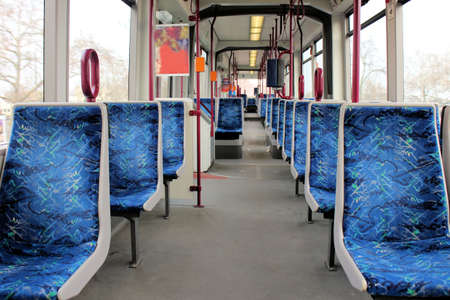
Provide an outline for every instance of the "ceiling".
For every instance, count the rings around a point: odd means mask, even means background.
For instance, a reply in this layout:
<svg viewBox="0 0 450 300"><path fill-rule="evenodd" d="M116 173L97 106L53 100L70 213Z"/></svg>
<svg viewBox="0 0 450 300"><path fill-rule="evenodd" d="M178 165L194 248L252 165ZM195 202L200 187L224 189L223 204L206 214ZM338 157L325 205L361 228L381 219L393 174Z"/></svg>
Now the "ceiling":
<svg viewBox="0 0 450 300"><path fill-rule="evenodd" d="M215 34L215 51L232 46L247 46L251 45L268 46L269 42L269 36L275 23L276 16L272 15L266 15L264 19L263 28L261 35L261 41L252 43L249 41L250 35L250 16L239 16L217 17L214 28ZM353 0L304 0L304 4L312 6L329 14L342 13L352 5ZM159 0L159 9L167 10L176 17L174 19L178 22L186 22L187 18L190 13L189 2L182 0ZM224 6L229 5L272 5L289 4L289 0L225 0L200 0L200 7L203 9L215 4ZM317 37L322 32L322 24L312 19L306 17L302 24L305 43ZM210 20L202 20L200 30L201 34L200 39L204 47L209 49ZM244 68L249 66L249 51L244 51L235 51L235 55L239 66ZM219 64L226 69L228 68L228 57L230 53L224 53L224 57L219 60ZM281 46L288 47L288 42L289 38L286 33L280 40ZM259 49L255 65L259 66L263 51ZM294 44L297 51L299 47L299 37L297 33ZM296 24L294 29L298 30Z"/></svg>

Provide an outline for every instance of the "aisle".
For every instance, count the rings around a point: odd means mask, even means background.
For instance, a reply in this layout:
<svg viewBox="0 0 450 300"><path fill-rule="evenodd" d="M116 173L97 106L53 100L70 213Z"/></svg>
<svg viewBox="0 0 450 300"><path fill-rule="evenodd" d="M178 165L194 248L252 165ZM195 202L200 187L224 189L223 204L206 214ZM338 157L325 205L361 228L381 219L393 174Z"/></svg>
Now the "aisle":
<svg viewBox="0 0 450 300"><path fill-rule="evenodd" d="M141 249L144 260L138 270L128 269L126 263L129 257L129 236L127 227L114 237L109 256L105 264L78 299L178 299L182 300L263 299L371 299L365 294L359 293L351 288L342 270L330 273L324 268L328 230L328 223L321 219L311 226L305 223L305 205L303 197L295 197L293 191L294 187L288 165L280 160L273 160L264 145L264 131L259 121L246 121L244 155L243 160L218 160L209 173L223 179L205 179L204 184L204 200L207 208L195 209L190 206L174 206L169 223L158 217L163 214L163 205L141 220ZM314 215L315 220L321 217Z"/></svg>

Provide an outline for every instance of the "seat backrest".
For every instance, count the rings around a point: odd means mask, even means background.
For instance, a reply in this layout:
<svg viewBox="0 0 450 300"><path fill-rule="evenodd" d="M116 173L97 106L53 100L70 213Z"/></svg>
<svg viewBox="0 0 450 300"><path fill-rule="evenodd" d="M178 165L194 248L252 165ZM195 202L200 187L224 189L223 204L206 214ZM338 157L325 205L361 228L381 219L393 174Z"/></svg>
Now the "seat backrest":
<svg viewBox="0 0 450 300"><path fill-rule="evenodd" d="M110 229L108 171L107 117L104 105L95 104L87 105L35 104L37 105L17 105L14 109L13 122L10 142L3 168L0 192L0 234L2 248L9 253L28 256L59 256L65 248L82 247L85 255L89 256L98 248L109 249Z"/></svg>
<svg viewBox="0 0 450 300"><path fill-rule="evenodd" d="M256 99L254 98L248 98L247 102L247 106L255 106L256 104Z"/></svg>
<svg viewBox="0 0 450 300"><path fill-rule="evenodd" d="M272 99L272 101L271 118L270 122L271 120L270 126L271 124L272 133L277 133L278 121L279 107L279 103L280 99L279 98L276 98Z"/></svg>
<svg viewBox="0 0 450 300"><path fill-rule="evenodd" d="M320 197L313 197L317 202L316 204L319 209L333 210L335 205L335 196L338 146L338 134L340 110L343 103L327 102L313 102L308 106L309 114L307 144L306 165L305 188L309 190L312 187L328 191L333 194L333 199L323 199ZM325 200L329 203L320 203ZM310 193L314 196L313 189Z"/></svg>
<svg viewBox="0 0 450 300"><path fill-rule="evenodd" d="M217 131L222 132L229 132L242 133L243 129L243 98L220 98L218 103L217 126Z"/></svg>
<svg viewBox="0 0 450 300"><path fill-rule="evenodd" d="M211 109L211 98L201 98L200 100L202 104L201 106L201 110L205 112L210 119L211 117L211 113L210 115ZM213 109L215 114L215 109L216 104L215 102L215 98L213 98Z"/></svg>
<svg viewBox="0 0 450 300"><path fill-rule="evenodd" d="M286 101L285 108L285 114L284 131L284 135L282 149L285 158L291 158L292 144L293 123L294 101Z"/></svg>
<svg viewBox="0 0 450 300"><path fill-rule="evenodd" d="M341 111L339 145L336 214L337 225L345 238L382 242L395 242L421 240L444 236L448 235L448 202L439 147L436 119L436 111L434 105L398 105L375 104L371 105L345 105Z"/></svg>
<svg viewBox="0 0 450 300"><path fill-rule="evenodd" d="M291 162L291 172L294 178L303 181L305 176L306 154L306 146L308 118L308 104L312 102L309 101L295 101L294 106L293 134L292 139Z"/></svg>
<svg viewBox="0 0 450 300"><path fill-rule="evenodd" d="M282 99L279 102L278 106L279 114L278 112L277 130L278 134L277 135L277 143L279 147L281 147L284 136L284 125L285 117L284 119L285 113L285 106L286 100Z"/></svg>
<svg viewBox="0 0 450 300"><path fill-rule="evenodd" d="M266 116L267 104L267 99L262 98L258 101L260 101L260 108L259 113L260 117L264 117Z"/></svg>
<svg viewBox="0 0 450 300"><path fill-rule="evenodd" d="M187 136L185 123L187 122L187 106L186 101L179 99L159 99L162 111L162 138L163 160L163 172L165 176L180 176L185 167L185 153Z"/></svg>
<svg viewBox="0 0 450 300"><path fill-rule="evenodd" d="M272 111L272 104L273 100L274 99L271 98L267 99L267 107L266 112L265 125L266 127L270 127L271 123Z"/></svg>
<svg viewBox="0 0 450 300"><path fill-rule="evenodd" d="M161 189L162 179L162 148L160 115L161 113L160 104L157 102L119 102L115 103L107 103L109 120L109 130L110 188L111 196L123 196L132 193L150 189L157 191ZM122 207L128 203L121 203Z"/></svg>

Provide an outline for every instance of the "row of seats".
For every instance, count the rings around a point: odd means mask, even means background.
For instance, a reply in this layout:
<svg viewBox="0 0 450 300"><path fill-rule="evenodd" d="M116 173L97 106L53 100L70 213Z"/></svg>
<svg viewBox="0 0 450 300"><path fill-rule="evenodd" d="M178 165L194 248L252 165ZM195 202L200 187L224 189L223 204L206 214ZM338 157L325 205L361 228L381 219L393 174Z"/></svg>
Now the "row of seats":
<svg viewBox="0 0 450 300"><path fill-rule="evenodd" d="M76 296L101 266L107 257L111 236L111 216L121 216L130 220L132 236L132 267L137 265L136 221L142 211L150 211L162 197L162 185L180 176L184 165L186 101L177 101L107 103L103 104L51 104L17 105L14 110L11 138L3 166L0 194L1 223L0 230L2 247L0 251L0 297L7 299L66 299ZM166 190L166 209L168 209L168 190Z"/></svg>
<svg viewBox="0 0 450 300"><path fill-rule="evenodd" d="M435 105L351 104L335 101L316 102L310 101L289 101L268 99L266 118L272 119L271 125L278 114L269 114L270 107L279 112L277 130L272 132L285 136L277 141L284 150L283 158L289 160L294 179L304 183L304 192L308 207L308 221L312 221L312 211L322 213L325 218L330 220L330 234L327 264L330 270L334 269L334 250L346 274L353 286L374 296L417 297L450 297L450 247L448 198L440 147L441 140L444 146L444 158L450 171L450 159L448 152L450 137L449 127L450 110L444 109L443 140L439 139L440 133L439 110ZM287 143L285 138L291 136L291 144ZM292 115L292 129L288 124L290 119ZM293 111L288 110L292 102ZM285 153L288 146L292 151Z"/></svg>

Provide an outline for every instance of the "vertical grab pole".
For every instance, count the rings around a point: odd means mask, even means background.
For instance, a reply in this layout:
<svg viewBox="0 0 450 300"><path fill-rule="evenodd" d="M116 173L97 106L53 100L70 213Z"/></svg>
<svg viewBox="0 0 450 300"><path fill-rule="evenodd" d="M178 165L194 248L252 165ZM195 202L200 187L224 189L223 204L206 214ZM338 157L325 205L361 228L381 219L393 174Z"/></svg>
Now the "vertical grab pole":
<svg viewBox="0 0 450 300"><path fill-rule="evenodd" d="M213 68L214 46L213 41L214 43L214 26L216 19L216 17L214 17L210 28L210 76L212 76ZM211 77L210 83L211 85L211 104L210 108L211 114L211 131L210 136L214 138L214 122L215 114L214 116L215 111L214 100L214 82ZM217 76L216 79L217 81Z"/></svg>
<svg viewBox="0 0 450 300"><path fill-rule="evenodd" d="M154 43L153 39L154 21L154 4L155 0L150 0L149 7L149 61L149 72L148 77L149 75L149 101L153 101L154 99L154 71L153 52L154 48L153 50Z"/></svg>
<svg viewBox="0 0 450 300"><path fill-rule="evenodd" d="M353 67L352 74L353 78L352 83L353 84L352 89L352 103L359 103L359 99L360 93L359 89L360 67L360 35L361 27L360 18L361 4L361 0L354 0L354 7L353 14L354 20L353 24L354 28L353 33L354 31L353 38Z"/></svg>
<svg viewBox="0 0 450 300"><path fill-rule="evenodd" d="M293 83L294 75L294 57L293 36L293 8L294 10L293 4L293 0L290 0L289 14L290 22L290 50L289 48L290 54L290 68L289 85L290 83L289 90L289 99L293 99L294 89Z"/></svg>
<svg viewBox="0 0 450 300"><path fill-rule="evenodd" d="M197 97L196 106L197 128L197 203L196 208L201 208L205 207L201 204L201 140L200 115L201 117L200 106L200 70L196 70L196 79ZM199 0L196 0L196 49L197 57L200 57L201 55L199 36L199 21L200 17L199 8L200 7Z"/></svg>
<svg viewBox="0 0 450 300"><path fill-rule="evenodd" d="M180 77L180 97L183 98L184 90L183 91L184 87L183 77Z"/></svg>

